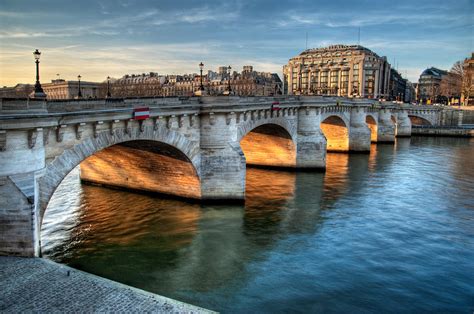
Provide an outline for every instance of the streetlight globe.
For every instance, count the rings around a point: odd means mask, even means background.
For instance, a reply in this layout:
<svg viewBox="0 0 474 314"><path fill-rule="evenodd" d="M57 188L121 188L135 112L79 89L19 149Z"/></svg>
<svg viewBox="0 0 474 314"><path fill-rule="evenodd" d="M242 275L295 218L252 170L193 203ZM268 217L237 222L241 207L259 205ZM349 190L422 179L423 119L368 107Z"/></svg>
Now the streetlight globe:
<svg viewBox="0 0 474 314"><path fill-rule="evenodd" d="M199 65L199 66L201 70L203 69L204 65L201 61Z"/></svg>
<svg viewBox="0 0 474 314"><path fill-rule="evenodd" d="M77 77L79 81L81 79L81 75L79 75Z"/></svg>
<svg viewBox="0 0 474 314"><path fill-rule="evenodd" d="M33 53L35 60L39 60L40 58L41 53L37 50L39 49L36 49Z"/></svg>

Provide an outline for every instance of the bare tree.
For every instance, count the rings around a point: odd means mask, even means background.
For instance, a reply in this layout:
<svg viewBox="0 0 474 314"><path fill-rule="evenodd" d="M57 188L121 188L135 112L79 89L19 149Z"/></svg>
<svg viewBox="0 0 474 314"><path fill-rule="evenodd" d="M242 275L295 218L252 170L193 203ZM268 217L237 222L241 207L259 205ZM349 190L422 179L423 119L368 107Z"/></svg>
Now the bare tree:
<svg viewBox="0 0 474 314"><path fill-rule="evenodd" d="M461 61L456 61L453 65L451 69L448 74L443 77L440 83L440 95L447 98L448 101L453 98L459 99L461 95L462 89L463 73L464 75L463 64Z"/></svg>
<svg viewBox="0 0 474 314"><path fill-rule="evenodd" d="M454 63L450 71L450 72L458 75L462 78L464 74L464 70L463 63L462 61L458 61Z"/></svg>

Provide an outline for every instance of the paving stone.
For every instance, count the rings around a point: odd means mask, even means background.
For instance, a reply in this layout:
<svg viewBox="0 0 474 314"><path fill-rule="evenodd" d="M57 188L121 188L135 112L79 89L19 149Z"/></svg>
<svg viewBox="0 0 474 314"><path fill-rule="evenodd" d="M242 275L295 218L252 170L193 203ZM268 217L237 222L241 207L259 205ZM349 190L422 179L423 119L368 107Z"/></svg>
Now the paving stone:
<svg viewBox="0 0 474 314"><path fill-rule="evenodd" d="M137 312L164 313L212 313L214 312L128 286L56 263L46 259L36 258L0 257L0 286L2 287L0 297L0 313L7 313L72 313Z"/></svg>

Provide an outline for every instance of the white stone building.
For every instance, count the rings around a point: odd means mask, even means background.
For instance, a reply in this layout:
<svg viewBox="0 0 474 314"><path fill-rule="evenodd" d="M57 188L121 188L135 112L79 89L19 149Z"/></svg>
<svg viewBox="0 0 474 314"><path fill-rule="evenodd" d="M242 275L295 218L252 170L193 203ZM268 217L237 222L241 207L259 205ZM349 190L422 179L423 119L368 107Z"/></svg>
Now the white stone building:
<svg viewBox="0 0 474 314"><path fill-rule="evenodd" d="M290 59L287 65L283 67L286 94L305 95L327 95L351 97L380 98L386 98L389 93L390 65L385 57L381 57L367 48L357 45L335 45L324 48L315 48L306 50L297 56Z"/></svg>

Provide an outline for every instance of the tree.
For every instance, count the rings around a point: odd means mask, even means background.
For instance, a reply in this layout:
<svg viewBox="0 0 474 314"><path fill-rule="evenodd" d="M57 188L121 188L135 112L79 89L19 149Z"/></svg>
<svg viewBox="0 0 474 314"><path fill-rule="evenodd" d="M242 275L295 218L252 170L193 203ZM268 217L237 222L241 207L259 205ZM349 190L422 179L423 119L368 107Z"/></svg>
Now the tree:
<svg viewBox="0 0 474 314"><path fill-rule="evenodd" d="M449 100L453 98L460 98L462 90L463 72L464 74L463 63L460 61L456 61L453 65L447 75L443 76L440 85L440 95L445 97Z"/></svg>
<svg viewBox="0 0 474 314"><path fill-rule="evenodd" d="M458 61L454 63L450 71L450 72L458 75L462 78L464 74L464 70L463 63L464 62Z"/></svg>

